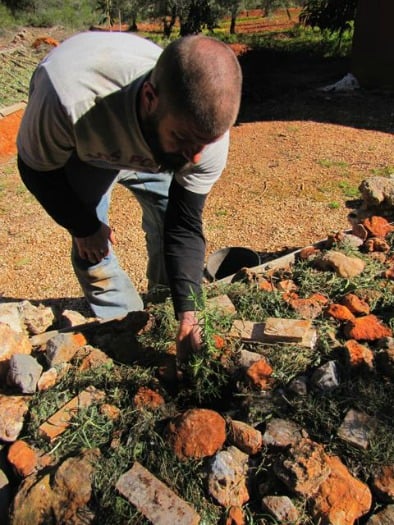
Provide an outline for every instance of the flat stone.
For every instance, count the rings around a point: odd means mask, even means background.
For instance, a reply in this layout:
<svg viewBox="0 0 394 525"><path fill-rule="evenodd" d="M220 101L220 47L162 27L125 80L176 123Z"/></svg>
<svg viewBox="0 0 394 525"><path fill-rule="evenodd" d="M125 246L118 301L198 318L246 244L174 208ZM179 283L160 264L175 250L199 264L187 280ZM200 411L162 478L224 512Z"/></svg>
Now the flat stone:
<svg viewBox="0 0 394 525"><path fill-rule="evenodd" d="M317 339L317 335L316 330L312 328L312 321L304 319L296 319L268 318L265 323L258 323L250 321L238 320L234 321L230 331L229 335L247 341L274 343L295 343L309 348L313 348Z"/></svg>
<svg viewBox="0 0 394 525"><path fill-rule="evenodd" d="M159 480L139 463L135 462L132 468L121 476L116 483L116 489L148 519L155 525L172 525L176 524L189 525L197 525L200 521L200 517L196 511L186 502L180 498L162 482Z"/></svg>
<svg viewBox="0 0 394 525"><path fill-rule="evenodd" d="M52 441L64 432L68 428L73 416L77 413L79 409L84 409L88 407L92 404L100 401L105 398L105 392L98 390L91 386L86 389L67 403L58 411L39 427L39 431L42 436L50 441Z"/></svg>
<svg viewBox="0 0 394 525"><path fill-rule="evenodd" d="M371 434L376 427L377 423L375 419L364 413L352 409L347 412L344 420L340 426L337 433L342 440L363 449L367 449L369 445L369 441Z"/></svg>
<svg viewBox="0 0 394 525"><path fill-rule="evenodd" d="M212 309L220 312L224 314L236 314L236 309L230 298L224 294L219 296L214 297L207 300L207 305L208 309Z"/></svg>

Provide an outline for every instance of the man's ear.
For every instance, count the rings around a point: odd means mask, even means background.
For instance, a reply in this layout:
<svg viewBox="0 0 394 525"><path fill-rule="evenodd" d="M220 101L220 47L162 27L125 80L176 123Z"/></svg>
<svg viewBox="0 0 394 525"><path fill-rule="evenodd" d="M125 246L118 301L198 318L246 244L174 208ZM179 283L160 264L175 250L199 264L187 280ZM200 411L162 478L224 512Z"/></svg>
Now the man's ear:
<svg viewBox="0 0 394 525"><path fill-rule="evenodd" d="M145 81L142 87L142 103L147 114L150 114L156 110L158 105L158 97L156 89L153 84L149 81Z"/></svg>

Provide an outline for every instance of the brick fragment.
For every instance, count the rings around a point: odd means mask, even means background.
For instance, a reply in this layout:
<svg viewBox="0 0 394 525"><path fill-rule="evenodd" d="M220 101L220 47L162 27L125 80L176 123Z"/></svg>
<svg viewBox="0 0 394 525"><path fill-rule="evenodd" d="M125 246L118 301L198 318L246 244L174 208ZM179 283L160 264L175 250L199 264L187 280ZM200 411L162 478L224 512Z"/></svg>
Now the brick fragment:
<svg viewBox="0 0 394 525"><path fill-rule="evenodd" d="M175 524L190 525L197 525L200 521L200 517L196 511L186 502L181 499L170 489L140 464L136 461L132 468L121 476L118 480L116 486L117 490L145 516L149 520L155 525L171 525Z"/></svg>

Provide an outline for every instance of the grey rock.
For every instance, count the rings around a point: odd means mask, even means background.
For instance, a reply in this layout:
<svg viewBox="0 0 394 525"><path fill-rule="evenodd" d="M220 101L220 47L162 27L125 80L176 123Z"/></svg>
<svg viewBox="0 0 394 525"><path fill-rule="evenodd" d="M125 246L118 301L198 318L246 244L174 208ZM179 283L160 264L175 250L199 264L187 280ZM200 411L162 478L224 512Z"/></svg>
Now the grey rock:
<svg viewBox="0 0 394 525"><path fill-rule="evenodd" d="M9 385L18 387L21 392L25 394L33 394L36 390L38 381L41 375L43 368L37 361L35 358L30 355L20 354L15 354L10 358L9 368L7 376L7 382Z"/></svg>

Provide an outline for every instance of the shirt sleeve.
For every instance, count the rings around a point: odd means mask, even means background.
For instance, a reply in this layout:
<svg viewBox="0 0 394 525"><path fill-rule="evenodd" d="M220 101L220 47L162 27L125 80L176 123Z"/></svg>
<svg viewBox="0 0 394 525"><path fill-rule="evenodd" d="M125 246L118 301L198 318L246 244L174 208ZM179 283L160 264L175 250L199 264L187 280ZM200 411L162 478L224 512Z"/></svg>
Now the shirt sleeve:
<svg viewBox="0 0 394 525"><path fill-rule="evenodd" d="M206 198L206 195L194 193L182 187L174 178L169 190L169 201L165 221L165 256L167 272L176 314L185 311L197 310L201 297L201 285L202 281L205 251L205 240L202 225L202 214Z"/></svg>

